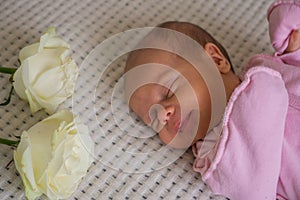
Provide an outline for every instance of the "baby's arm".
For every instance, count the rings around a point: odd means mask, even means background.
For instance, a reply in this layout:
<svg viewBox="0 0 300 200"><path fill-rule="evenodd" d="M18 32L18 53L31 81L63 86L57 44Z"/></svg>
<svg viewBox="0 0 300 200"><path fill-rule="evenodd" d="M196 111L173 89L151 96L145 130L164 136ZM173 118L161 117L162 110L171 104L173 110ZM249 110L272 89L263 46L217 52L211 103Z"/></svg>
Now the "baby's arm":
<svg viewBox="0 0 300 200"><path fill-rule="evenodd" d="M278 72L261 66L250 69L246 75L245 79L241 85L234 93L228 105L224 118L224 123L222 136L214 159L208 167L201 158L196 157L194 165L195 170L201 172L203 180L208 184L214 193L221 194L232 199L276 199L277 186L281 164L282 145L284 135L285 119L288 107L288 96L284 82Z"/></svg>
<svg viewBox="0 0 300 200"><path fill-rule="evenodd" d="M267 18L269 23L269 33L272 45L275 49L276 53L280 55L285 53L289 53L300 49L300 1L285 0L281 0L273 3L270 7L267 14Z"/></svg>

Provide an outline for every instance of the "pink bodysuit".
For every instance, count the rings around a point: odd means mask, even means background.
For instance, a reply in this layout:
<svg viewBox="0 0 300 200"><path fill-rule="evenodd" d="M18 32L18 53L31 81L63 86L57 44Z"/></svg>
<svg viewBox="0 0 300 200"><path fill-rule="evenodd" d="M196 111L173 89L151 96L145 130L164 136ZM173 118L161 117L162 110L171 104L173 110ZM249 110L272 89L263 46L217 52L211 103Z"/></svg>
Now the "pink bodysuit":
<svg viewBox="0 0 300 200"><path fill-rule="evenodd" d="M193 150L195 157L194 170L201 173L203 179L214 193L223 195L232 199L254 200L267 199L273 200L278 199L286 199L293 200L300 199L300 55L300 49L292 53L282 54L280 48L275 55L257 55L251 58L246 67L246 71L242 77L242 82L234 91L229 101L224 114L223 121L208 134L215 135L222 129L221 137L216 138L213 149L203 157L200 150L204 142L199 141L193 146ZM298 15L299 17L300 11L298 6ZM282 7L285 9L286 4Z"/></svg>

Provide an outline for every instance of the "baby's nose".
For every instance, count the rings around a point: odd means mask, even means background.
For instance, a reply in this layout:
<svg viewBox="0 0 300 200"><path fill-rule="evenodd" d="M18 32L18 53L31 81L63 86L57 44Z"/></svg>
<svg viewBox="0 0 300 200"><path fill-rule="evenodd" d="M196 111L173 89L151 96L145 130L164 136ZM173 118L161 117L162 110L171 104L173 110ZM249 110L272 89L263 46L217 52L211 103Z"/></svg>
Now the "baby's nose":
<svg viewBox="0 0 300 200"><path fill-rule="evenodd" d="M159 121L163 124L165 124L169 121L172 116L174 112L174 107L170 106L166 107L161 107L163 108L159 110L158 113L158 117Z"/></svg>
<svg viewBox="0 0 300 200"><path fill-rule="evenodd" d="M149 115L151 120L151 127L157 132L159 132L163 127L163 126L167 124L167 123L171 118L174 113L175 109L175 108L171 106L167 106L165 107L160 104L156 104L152 105L149 111Z"/></svg>

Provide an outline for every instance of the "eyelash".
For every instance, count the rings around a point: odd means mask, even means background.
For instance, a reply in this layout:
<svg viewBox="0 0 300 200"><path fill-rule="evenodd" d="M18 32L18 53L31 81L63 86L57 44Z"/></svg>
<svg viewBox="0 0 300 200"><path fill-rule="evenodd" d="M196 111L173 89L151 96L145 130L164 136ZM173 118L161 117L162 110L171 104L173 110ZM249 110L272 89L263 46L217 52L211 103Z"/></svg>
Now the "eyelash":
<svg viewBox="0 0 300 200"><path fill-rule="evenodd" d="M173 96L174 94L171 89L173 87L176 80L174 80L173 82L172 80L172 84L166 89L168 89L166 95L166 99L167 99Z"/></svg>
<svg viewBox="0 0 300 200"><path fill-rule="evenodd" d="M173 93L169 87L166 95L166 99L172 97L173 95Z"/></svg>

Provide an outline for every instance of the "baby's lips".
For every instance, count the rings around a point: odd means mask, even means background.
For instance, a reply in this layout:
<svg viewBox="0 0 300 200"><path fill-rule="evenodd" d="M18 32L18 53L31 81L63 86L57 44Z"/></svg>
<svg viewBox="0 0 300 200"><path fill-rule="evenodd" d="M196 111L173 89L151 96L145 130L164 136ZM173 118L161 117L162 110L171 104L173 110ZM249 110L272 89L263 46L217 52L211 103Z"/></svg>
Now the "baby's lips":
<svg viewBox="0 0 300 200"><path fill-rule="evenodd" d="M178 120L174 125L174 129L176 132L177 133L181 127L182 123L181 120Z"/></svg>
<svg viewBox="0 0 300 200"><path fill-rule="evenodd" d="M185 118L182 122L181 127L180 125L179 133L184 134L193 134L195 136L198 129L198 124L200 123L197 123L197 112L196 110L192 110Z"/></svg>

